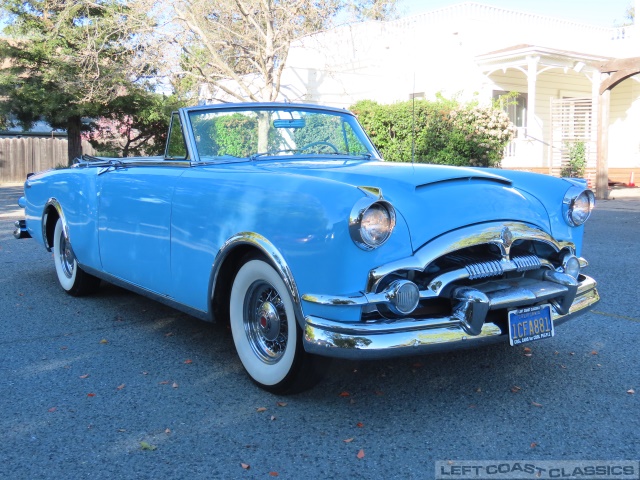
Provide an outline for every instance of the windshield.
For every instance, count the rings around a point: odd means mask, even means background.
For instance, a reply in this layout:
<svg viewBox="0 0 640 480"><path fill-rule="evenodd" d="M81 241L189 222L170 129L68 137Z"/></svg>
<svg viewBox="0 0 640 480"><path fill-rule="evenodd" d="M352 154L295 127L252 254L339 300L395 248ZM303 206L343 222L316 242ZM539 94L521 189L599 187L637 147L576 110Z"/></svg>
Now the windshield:
<svg viewBox="0 0 640 480"><path fill-rule="evenodd" d="M215 161L260 160L274 156L299 157L319 156L326 157L334 156L338 157L379 158L376 151L355 118L347 113L284 106L273 108L245 108L194 110L189 113L196 149L200 161Z"/></svg>

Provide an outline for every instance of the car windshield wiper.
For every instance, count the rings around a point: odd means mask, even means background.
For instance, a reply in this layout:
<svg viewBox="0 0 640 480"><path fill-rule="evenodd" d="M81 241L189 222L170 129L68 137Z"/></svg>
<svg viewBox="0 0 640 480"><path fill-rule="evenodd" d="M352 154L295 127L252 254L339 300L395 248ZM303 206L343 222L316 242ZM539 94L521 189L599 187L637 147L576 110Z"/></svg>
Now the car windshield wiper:
<svg viewBox="0 0 640 480"><path fill-rule="evenodd" d="M300 151L297 149L282 149L280 150L276 150L264 152L255 153L249 156L249 160L253 161L261 157L266 156L275 156L281 153L291 153Z"/></svg>
<svg viewBox="0 0 640 480"><path fill-rule="evenodd" d="M370 153L363 153L353 154L345 152L324 152L320 153L308 153L303 155L324 156L330 156L353 157L370 159L374 156ZM282 153L299 153L302 151L299 149L283 149L279 150L256 153L249 156L249 160L253 161L261 157L268 156L276 156Z"/></svg>

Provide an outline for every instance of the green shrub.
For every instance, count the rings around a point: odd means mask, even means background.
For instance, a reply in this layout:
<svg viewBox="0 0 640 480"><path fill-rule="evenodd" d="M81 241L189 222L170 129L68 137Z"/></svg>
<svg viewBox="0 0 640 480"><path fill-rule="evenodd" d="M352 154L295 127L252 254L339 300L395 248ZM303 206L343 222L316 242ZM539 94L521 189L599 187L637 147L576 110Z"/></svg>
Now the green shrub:
<svg viewBox="0 0 640 480"><path fill-rule="evenodd" d="M565 145L569 152L569 162L561 169L561 177L584 178L586 166L586 144L582 141L577 141L571 144L567 143Z"/></svg>
<svg viewBox="0 0 640 480"><path fill-rule="evenodd" d="M480 107L474 103L462 104L455 100L447 99L439 96L436 101L419 100L403 102L390 105L382 105L370 100L360 101L351 107L370 137L385 159L390 161L427 163L466 166L498 167L502 159L504 148L514 137L515 130L504 111L490 107Z"/></svg>

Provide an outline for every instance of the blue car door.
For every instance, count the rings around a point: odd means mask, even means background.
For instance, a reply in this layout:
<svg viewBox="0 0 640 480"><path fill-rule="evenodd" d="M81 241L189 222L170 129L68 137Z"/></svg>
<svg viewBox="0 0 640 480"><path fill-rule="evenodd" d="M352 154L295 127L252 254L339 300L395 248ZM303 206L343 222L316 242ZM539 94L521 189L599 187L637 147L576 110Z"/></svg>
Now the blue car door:
<svg viewBox="0 0 640 480"><path fill-rule="evenodd" d="M170 295L171 261L171 233L172 197L177 179L187 170L174 162L163 163L161 158L157 161L124 163L100 175L98 217L99 245L102 267L105 272L150 291L163 295Z"/></svg>

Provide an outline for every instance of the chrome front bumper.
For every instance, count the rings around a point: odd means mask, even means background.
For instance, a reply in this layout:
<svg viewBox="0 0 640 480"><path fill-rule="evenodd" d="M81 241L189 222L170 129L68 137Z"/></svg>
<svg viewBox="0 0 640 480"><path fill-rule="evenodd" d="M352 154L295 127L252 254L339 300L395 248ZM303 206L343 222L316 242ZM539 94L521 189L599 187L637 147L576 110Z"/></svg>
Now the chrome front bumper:
<svg viewBox="0 0 640 480"><path fill-rule="evenodd" d="M488 310L494 310L525 305L544 300L544 287L531 285L531 289L520 288L505 297L505 291L485 292L473 289L477 294L466 293L471 308L462 313L454 311L451 316L437 318L389 320L384 321L345 323L312 316L305 317L304 347L310 353L332 357L355 359L371 359L409 355L466 348L503 341L509 342L508 330L488 321L484 321L484 314L480 325L477 319L470 324L474 308L479 303L476 298L485 298L489 300ZM552 320L556 326L591 309L600 300L595 280L582 274L570 306L551 303Z"/></svg>

